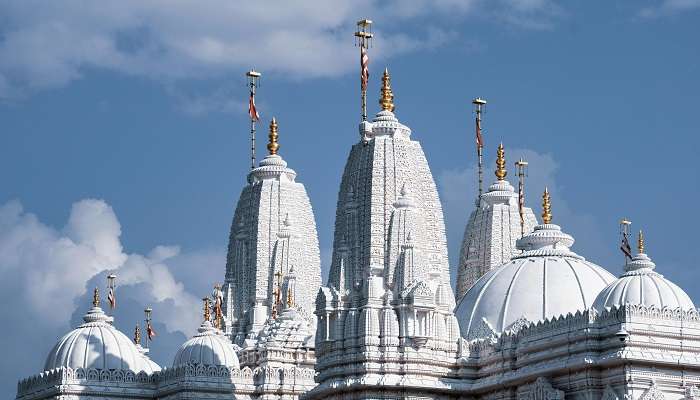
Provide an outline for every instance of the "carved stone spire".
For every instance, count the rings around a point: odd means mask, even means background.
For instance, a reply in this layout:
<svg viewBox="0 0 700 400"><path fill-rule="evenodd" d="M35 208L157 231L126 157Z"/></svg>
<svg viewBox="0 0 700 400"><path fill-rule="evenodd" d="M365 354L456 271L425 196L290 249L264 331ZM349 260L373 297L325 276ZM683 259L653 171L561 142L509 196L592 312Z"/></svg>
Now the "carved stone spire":
<svg viewBox="0 0 700 400"><path fill-rule="evenodd" d="M548 187L547 189L546 186L543 194L542 211L542 218L543 224L550 224L552 219L550 199L550 195L548 191Z"/></svg>
<svg viewBox="0 0 700 400"><path fill-rule="evenodd" d="M504 180L507 175L505 155L504 152L504 148L502 143L500 143L497 150L496 169L495 174L498 180L500 181Z"/></svg>
<svg viewBox="0 0 700 400"><path fill-rule="evenodd" d="M275 117L273 117L270 123L269 128L269 143L266 145L270 155L276 155L279 148L278 139L278 125Z"/></svg>
<svg viewBox="0 0 700 400"><path fill-rule="evenodd" d="M381 106L382 110L394 112L395 106L393 102L394 98L393 92L390 85L390 76L388 71L389 70L385 68L382 79L382 83L381 96L379 102Z"/></svg>

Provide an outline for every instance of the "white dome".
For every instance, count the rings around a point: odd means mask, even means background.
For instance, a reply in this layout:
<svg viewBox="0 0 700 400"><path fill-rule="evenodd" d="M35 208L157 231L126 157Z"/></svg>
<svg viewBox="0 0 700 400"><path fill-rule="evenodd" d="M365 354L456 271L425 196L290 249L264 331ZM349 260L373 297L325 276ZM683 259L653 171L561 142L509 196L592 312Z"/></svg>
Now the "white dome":
<svg viewBox="0 0 700 400"><path fill-rule="evenodd" d="M679 287L654 271L655 265L646 254L639 253L625 267L625 273L618 279L602 290L596 299L593 306L599 312L607 308L618 307L627 304L638 304L660 308L682 309L686 311L696 308L687 294Z"/></svg>
<svg viewBox="0 0 700 400"><path fill-rule="evenodd" d="M112 318L105 315L102 309L96 306L91 309L83 318L85 322L77 328L63 336L50 352L45 363L44 370L49 370L60 367L111 370L130 370L136 373L143 371L149 374L160 370L159 366L139 351L134 343L125 335L114 327L111 323Z"/></svg>
<svg viewBox="0 0 700 400"><path fill-rule="evenodd" d="M189 363L230 367L239 368L239 361L231 341L218 330L213 327L209 321L205 321L198 330L198 333L188 340L181 346L176 355L173 362L173 367Z"/></svg>
<svg viewBox="0 0 700 400"><path fill-rule="evenodd" d="M574 241L571 236L561 231L559 226L552 224L537 225L534 231L517 241L517 247L524 252L513 257L511 261L485 274L468 290L460 302L455 313L458 319L462 335L469 340L489 337L520 326L527 322L536 322L549 318L576 312L591 307L598 293L616 278L609 272L569 250Z"/></svg>

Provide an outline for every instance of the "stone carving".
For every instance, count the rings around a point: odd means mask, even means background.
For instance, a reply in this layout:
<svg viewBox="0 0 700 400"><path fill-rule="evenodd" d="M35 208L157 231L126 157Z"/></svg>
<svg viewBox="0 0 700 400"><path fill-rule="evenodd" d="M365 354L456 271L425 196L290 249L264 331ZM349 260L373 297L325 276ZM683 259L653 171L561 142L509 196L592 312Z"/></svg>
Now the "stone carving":
<svg viewBox="0 0 700 400"><path fill-rule="evenodd" d="M534 383L527 386L526 389L518 393L517 400L564 400L564 391L553 388L547 379L543 377L539 377Z"/></svg>
<svg viewBox="0 0 700 400"><path fill-rule="evenodd" d="M639 400L665 400L665 398L662 391L658 389L656 382L652 382L652 383L648 389L643 393Z"/></svg>

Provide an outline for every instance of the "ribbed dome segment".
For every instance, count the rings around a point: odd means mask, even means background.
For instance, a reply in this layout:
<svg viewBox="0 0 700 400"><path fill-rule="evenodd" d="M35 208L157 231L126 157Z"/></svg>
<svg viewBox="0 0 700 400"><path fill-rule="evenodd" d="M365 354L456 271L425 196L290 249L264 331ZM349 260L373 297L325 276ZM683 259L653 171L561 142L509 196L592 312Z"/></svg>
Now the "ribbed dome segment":
<svg viewBox="0 0 700 400"><path fill-rule="evenodd" d="M176 355L173 362L173 367L189 363L239 368L239 361L230 339L213 327L209 321L205 321L198 330L198 333L188 340L181 346Z"/></svg>
<svg viewBox="0 0 700 400"><path fill-rule="evenodd" d="M609 272L569 250L574 241L572 237L562 232L558 225L546 224L537 226L533 232L517 241L518 248L524 251L507 263L491 271L478 280L467 292L457 308L456 313L463 336L468 339L483 338L506 331L527 322L535 322L591 307L598 293L615 279Z"/></svg>
<svg viewBox="0 0 700 400"><path fill-rule="evenodd" d="M618 307L627 304L638 304L660 308L681 309L685 311L696 308L687 294L679 287L654 271L655 265L647 255L639 253L625 267L626 272L620 277L600 292L595 301L593 307L600 312L607 308Z"/></svg>
<svg viewBox="0 0 700 400"><path fill-rule="evenodd" d="M159 366L139 351L130 339L111 324L111 318L104 314L103 309L94 306L84 317L85 323L62 337L50 352L45 363L44 370L49 370L60 367L93 369L101 369L130 370L137 373L143 371L149 374L160 370Z"/></svg>

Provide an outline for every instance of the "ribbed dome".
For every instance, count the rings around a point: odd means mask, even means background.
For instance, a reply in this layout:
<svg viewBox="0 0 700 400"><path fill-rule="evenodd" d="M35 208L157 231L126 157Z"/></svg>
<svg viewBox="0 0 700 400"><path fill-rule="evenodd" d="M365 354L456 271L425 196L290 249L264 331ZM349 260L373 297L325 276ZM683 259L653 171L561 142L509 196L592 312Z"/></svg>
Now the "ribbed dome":
<svg viewBox="0 0 700 400"><path fill-rule="evenodd" d="M137 373L143 371L149 374L160 370L159 366L138 350L136 346L130 339L111 324L111 318L104 314L103 310L96 306L91 309L83 318L85 322L77 328L63 336L50 352L45 363L44 370L49 370L61 367L68 367L73 369L84 368L130 370Z"/></svg>
<svg viewBox="0 0 700 400"><path fill-rule="evenodd" d="M189 363L230 367L239 368L239 361L231 341L218 330L213 327L209 321L205 321L198 330L198 333L188 340L181 346L176 355L173 362L173 367Z"/></svg>
<svg viewBox="0 0 700 400"><path fill-rule="evenodd" d="M600 312L606 308L617 307L627 304L638 304L660 308L669 308L673 309L680 308L687 311L696 308L687 294L679 287L654 271L655 265L646 254L639 253L625 267L625 273L618 279L601 291L594 303L594 308Z"/></svg>
<svg viewBox="0 0 700 400"><path fill-rule="evenodd" d="M468 290L456 309L456 313L463 336L469 340L496 335L527 322L535 322L589 308L599 292L616 279L609 272L569 250L574 241L571 236L561 231L559 226L552 224L537 225L534 231L517 241L517 248L524 251L514 257L511 261L491 271L482 277Z"/></svg>

